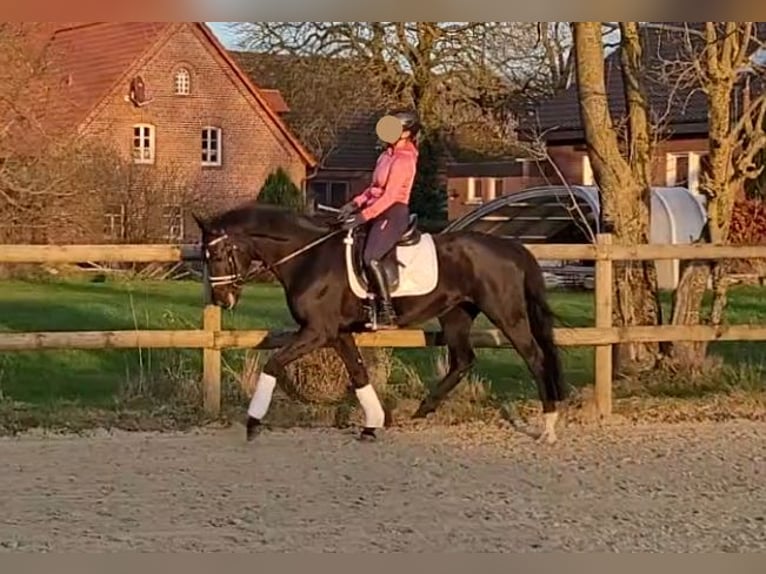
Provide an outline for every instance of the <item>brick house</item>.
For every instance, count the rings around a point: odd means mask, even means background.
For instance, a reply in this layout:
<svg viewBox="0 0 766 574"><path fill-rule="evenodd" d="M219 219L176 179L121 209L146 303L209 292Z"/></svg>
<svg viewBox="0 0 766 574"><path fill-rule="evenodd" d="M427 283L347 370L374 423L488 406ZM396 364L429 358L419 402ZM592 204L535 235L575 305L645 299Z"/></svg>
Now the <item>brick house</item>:
<svg viewBox="0 0 766 574"><path fill-rule="evenodd" d="M183 200L151 208L157 225L163 226L158 238L173 241L190 240L198 233L189 213L193 208L203 212L255 198L268 175L278 168L284 169L295 184L305 190L307 171L316 165L316 160L278 115L286 107L278 91L260 89L243 72L204 22L90 22L56 29L49 38L51 73L56 75L59 94L47 104L43 120L57 134L74 130L82 138L109 144L146 177L174 170L190 195ZM126 206L124 201L115 203L103 202L103 241L119 240L124 237Z"/></svg>
<svg viewBox="0 0 766 574"><path fill-rule="evenodd" d="M667 111L662 140L656 144L653 166L653 184L659 186L684 186L694 192L698 191L700 167L708 150L707 107L704 94L698 91L691 93L672 93L668 82L650 82L648 88L650 105L654 113L662 115ZM569 185L596 185L587 153L580 115L576 83L572 83L568 89L541 103L520 122L522 133L543 133L548 153ZM539 185L561 185L560 175L550 164L521 159L490 163L456 164L449 167L449 219L454 219L497 196ZM665 29L644 26L642 30L645 38L645 53L648 58L647 67L656 69L661 61L677 58L679 36ZM625 114L623 85L618 50L605 58L606 87L613 121L617 124Z"/></svg>

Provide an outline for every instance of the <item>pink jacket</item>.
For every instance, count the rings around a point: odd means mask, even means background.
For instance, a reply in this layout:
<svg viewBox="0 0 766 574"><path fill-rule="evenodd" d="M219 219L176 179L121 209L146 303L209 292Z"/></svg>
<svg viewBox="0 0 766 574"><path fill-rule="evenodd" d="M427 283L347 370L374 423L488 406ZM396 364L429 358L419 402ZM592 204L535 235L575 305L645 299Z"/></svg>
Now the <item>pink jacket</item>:
<svg viewBox="0 0 766 574"><path fill-rule="evenodd" d="M396 148L389 148L381 153L377 161L370 186L353 199L354 203L362 209L361 214L366 221L373 219L397 202L408 204L416 172L418 153L416 146L410 142L403 146Z"/></svg>

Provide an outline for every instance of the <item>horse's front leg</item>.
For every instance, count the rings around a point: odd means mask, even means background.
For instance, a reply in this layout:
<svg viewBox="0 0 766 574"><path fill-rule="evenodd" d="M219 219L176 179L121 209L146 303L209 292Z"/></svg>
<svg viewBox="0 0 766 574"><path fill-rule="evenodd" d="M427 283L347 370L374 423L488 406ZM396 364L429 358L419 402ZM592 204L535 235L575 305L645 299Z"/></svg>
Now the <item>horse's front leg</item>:
<svg viewBox="0 0 766 574"><path fill-rule="evenodd" d="M327 342L327 337L324 333L304 327L297 332L291 342L274 353L266 364L258 379L248 410L247 429L247 440L252 441L257 435L261 427L261 421L266 414L271 403L273 393L279 377L285 374L285 367L292 362L311 352L324 346Z"/></svg>
<svg viewBox="0 0 766 574"><path fill-rule="evenodd" d="M365 422L360 438L374 440L376 430L386 425L386 414L373 386L369 381L368 373L352 334L342 333L332 344L345 366L357 397L363 409L365 417Z"/></svg>

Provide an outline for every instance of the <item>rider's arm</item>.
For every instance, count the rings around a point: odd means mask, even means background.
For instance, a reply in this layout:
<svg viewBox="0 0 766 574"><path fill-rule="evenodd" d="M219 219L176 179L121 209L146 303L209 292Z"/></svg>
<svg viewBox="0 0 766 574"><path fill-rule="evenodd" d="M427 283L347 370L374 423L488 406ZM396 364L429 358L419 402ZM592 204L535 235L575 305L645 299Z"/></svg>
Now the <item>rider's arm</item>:
<svg viewBox="0 0 766 574"><path fill-rule="evenodd" d="M373 203L362 210L361 215L365 221L369 221L387 209L398 200L407 201L416 170L417 160L416 156L411 154L402 154L395 159L391 166L387 182L384 189L376 188L369 188L369 192L373 197L377 196Z"/></svg>
<svg viewBox="0 0 766 574"><path fill-rule="evenodd" d="M363 192L352 198L353 203L359 208L363 208L371 202L376 200L383 193L383 189L375 186L371 186L366 188Z"/></svg>

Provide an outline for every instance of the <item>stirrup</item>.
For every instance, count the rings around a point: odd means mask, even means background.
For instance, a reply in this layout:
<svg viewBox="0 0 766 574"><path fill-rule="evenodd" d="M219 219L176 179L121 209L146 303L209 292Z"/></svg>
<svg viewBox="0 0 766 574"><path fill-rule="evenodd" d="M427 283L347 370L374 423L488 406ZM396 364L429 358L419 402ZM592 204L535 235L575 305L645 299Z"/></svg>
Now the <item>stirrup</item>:
<svg viewBox="0 0 766 574"><path fill-rule="evenodd" d="M380 299L371 293L367 294L367 304L369 320L364 326L371 331L386 330L391 330L398 329L396 322L396 315L391 305L386 306L384 302L377 300ZM381 315L389 321L379 322L379 318Z"/></svg>
<svg viewBox="0 0 766 574"><path fill-rule="evenodd" d="M370 306L370 321L365 326L372 331L387 330L394 330L398 329L398 325L396 323L396 315L391 305L387 305L383 302L379 302L377 306L375 300L373 300ZM381 317L385 320L380 321Z"/></svg>
<svg viewBox="0 0 766 574"><path fill-rule="evenodd" d="M377 317L378 313L377 306L377 300L374 294L367 292L366 305L368 317L368 322L365 323L365 328L373 331L377 330Z"/></svg>
<svg viewBox="0 0 766 574"><path fill-rule="evenodd" d="M377 330L394 330L399 328L396 322L396 315L392 307L391 306L380 314L385 317L386 321L377 325Z"/></svg>

